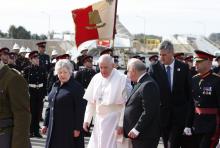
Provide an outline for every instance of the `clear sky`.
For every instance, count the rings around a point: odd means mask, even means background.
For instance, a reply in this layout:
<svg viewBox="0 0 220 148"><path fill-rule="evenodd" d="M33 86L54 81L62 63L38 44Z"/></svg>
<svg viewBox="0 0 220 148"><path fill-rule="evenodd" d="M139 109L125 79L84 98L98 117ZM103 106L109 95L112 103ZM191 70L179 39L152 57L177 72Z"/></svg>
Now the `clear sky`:
<svg viewBox="0 0 220 148"><path fill-rule="evenodd" d="M183 34L208 35L214 32L220 32L220 4L219 0L118 0L118 13L120 21L126 26L131 33L142 33L160 35ZM82 7L85 7L99 0L0 0L1 4L0 15L0 30L6 32L11 24L23 26L32 33L45 34L49 31L53 30L59 33L65 31L74 32L73 22L71 14L71 10Z"/></svg>

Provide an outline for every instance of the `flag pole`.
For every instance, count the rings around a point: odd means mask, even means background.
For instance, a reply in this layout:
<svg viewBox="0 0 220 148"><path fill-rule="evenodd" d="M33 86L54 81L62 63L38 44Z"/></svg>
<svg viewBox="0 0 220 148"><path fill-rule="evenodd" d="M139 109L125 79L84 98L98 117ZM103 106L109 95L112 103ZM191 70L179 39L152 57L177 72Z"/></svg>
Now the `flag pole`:
<svg viewBox="0 0 220 148"><path fill-rule="evenodd" d="M117 10L118 0L116 0L115 5L115 14L114 21L113 34L113 40L112 44L113 42L112 48L114 49L115 36L116 32L116 28L117 14Z"/></svg>

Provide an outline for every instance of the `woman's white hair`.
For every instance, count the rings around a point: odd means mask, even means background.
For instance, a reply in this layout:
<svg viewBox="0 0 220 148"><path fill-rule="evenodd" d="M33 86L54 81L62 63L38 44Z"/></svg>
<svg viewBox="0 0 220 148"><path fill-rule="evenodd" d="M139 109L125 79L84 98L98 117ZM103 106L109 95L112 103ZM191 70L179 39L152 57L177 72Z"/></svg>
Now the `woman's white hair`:
<svg viewBox="0 0 220 148"><path fill-rule="evenodd" d="M54 75L57 75L59 70L62 68L65 68L69 71L70 75L73 71L73 67L74 68L72 63L67 59L62 59L58 61L55 65Z"/></svg>

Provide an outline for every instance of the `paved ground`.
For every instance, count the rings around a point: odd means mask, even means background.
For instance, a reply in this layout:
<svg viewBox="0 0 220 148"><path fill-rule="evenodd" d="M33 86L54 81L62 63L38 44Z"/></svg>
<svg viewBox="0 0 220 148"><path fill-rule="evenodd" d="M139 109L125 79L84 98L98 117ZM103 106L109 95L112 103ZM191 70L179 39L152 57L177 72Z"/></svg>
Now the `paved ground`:
<svg viewBox="0 0 220 148"><path fill-rule="evenodd" d="M44 134L43 138L31 138L32 148L45 148L45 145L46 137ZM88 137L85 137L85 146L87 146L89 139ZM44 106L43 115L43 119L44 117L45 110L47 106L47 101ZM163 148L162 143L161 141L158 147L159 148ZM42 126L42 123L41 124Z"/></svg>
<svg viewBox="0 0 220 148"><path fill-rule="evenodd" d="M45 145L46 137L45 137L41 139L37 138L31 138L32 148L45 148ZM90 139L86 137L85 140L85 145L87 146L89 140ZM158 147L159 148L163 148L162 143L160 143Z"/></svg>

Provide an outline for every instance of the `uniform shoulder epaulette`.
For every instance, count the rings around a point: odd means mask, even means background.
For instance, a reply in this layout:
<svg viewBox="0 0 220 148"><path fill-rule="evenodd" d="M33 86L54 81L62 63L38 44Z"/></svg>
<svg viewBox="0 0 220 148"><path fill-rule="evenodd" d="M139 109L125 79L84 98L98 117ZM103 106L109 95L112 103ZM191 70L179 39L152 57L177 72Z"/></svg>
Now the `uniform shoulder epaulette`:
<svg viewBox="0 0 220 148"><path fill-rule="evenodd" d="M213 76L214 75L218 77L220 77L220 75L216 73L213 72Z"/></svg>
<svg viewBox="0 0 220 148"><path fill-rule="evenodd" d="M199 76L201 74L197 74L192 77L193 78Z"/></svg>
<svg viewBox="0 0 220 148"><path fill-rule="evenodd" d="M11 68L12 71L20 75L21 75L21 71L20 73L17 69L14 68Z"/></svg>

